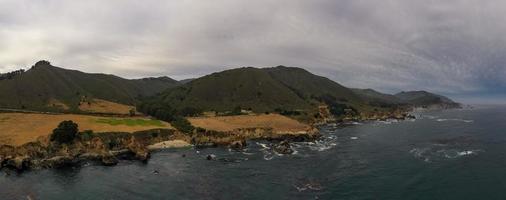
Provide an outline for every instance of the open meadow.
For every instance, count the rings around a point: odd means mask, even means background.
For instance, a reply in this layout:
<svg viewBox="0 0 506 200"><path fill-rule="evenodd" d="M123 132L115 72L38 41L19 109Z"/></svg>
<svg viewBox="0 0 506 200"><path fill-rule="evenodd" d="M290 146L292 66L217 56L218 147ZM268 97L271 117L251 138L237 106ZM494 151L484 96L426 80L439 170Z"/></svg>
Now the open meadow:
<svg viewBox="0 0 506 200"><path fill-rule="evenodd" d="M279 132L295 132L293 133L309 130L311 127L296 120L277 114L263 114L259 115L248 115L228 116L206 117L202 117L188 118L192 125L198 127L204 128L209 130L222 131L230 131L241 128L273 128L274 131Z"/></svg>
<svg viewBox="0 0 506 200"><path fill-rule="evenodd" d="M132 132L160 128L165 128L172 129L169 123L142 117L128 118L105 117L85 115L65 114L49 115L51 114L37 114L15 113L0 113L0 144L19 145L32 141L34 141L41 136L47 136L51 134L53 129L57 127L59 123L65 120L71 120L78 124L80 131L89 130L96 132Z"/></svg>

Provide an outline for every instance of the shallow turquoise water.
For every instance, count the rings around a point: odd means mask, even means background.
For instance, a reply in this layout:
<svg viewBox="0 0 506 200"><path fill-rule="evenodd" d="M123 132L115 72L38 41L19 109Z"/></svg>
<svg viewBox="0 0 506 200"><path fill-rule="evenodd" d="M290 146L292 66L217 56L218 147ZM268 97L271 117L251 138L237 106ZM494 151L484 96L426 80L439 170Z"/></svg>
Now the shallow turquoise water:
<svg viewBox="0 0 506 200"><path fill-rule="evenodd" d="M471 110L459 110L425 113L418 120L387 123L376 122L342 127L323 127L324 138L316 143L295 143L297 152L293 155L277 155L271 151L267 142L251 142L245 152L238 152L223 148L166 150L154 154L148 164L125 160L115 167L89 166L60 170L45 170L28 172L19 175L0 173L0 199L53 199L403 199L506 199L506 107L484 107ZM217 159L209 162L204 158L209 154L215 154Z"/></svg>

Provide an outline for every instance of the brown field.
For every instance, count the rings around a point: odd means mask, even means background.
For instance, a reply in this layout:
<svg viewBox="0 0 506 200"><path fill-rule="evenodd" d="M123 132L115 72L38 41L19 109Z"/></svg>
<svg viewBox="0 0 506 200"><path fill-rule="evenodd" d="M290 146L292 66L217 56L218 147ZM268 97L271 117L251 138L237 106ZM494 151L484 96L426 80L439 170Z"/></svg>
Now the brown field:
<svg viewBox="0 0 506 200"><path fill-rule="evenodd" d="M152 124L118 124L114 125L106 123L98 123L99 120L105 121L130 120L134 121L138 119L150 120L145 118L113 118L83 115L65 114L58 115L36 114L12 113L0 113L0 144L20 145L31 141L35 141L38 137L49 135L57 126L61 121L67 120L71 120L75 122L79 125L79 130L91 130L95 132L132 132L160 128L172 128L167 122L158 122L158 125Z"/></svg>
<svg viewBox="0 0 506 200"><path fill-rule="evenodd" d="M299 122L295 120L281 115L275 114L270 114L266 115L249 115L231 116L209 117L205 117L189 118L188 120L195 126L204 128L209 130L224 131L231 131L240 128L273 128L274 131L279 132L286 132L288 131L293 132L306 131L310 129L310 126Z"/></svg>
<svg viewBox="0 0 506 200"><path fill-rule="evenodd" d="M112 102L100 99L93 99L93 100L88 103L89 102L82 102L80 106L79 107L80 110L92 113L105 113L118 114L122 114L126 115L129 114L130 110L135 109L135 107L133 106L126 105Z"/></svg>

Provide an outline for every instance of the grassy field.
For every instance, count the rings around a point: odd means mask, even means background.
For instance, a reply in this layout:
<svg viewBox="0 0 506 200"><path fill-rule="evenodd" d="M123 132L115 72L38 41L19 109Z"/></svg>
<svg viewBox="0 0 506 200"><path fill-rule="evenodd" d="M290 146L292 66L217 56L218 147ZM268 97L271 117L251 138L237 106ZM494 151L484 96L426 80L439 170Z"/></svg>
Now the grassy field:
<svg viewBox="0 0 506 200"><path fill-rule="evenodd" d="M20 145L31 141L35 141L38 137L49 135L52 131L62 121L67 120L71 120L77 123L80 131L89 130L96 132L132 132L160 128L172 128L169 123L143 118L112 118L83 115L64 114L60 115L33 114L17 113L0 113L0 144Z"/></svg>
<svg viewBox="0 0 506 200"><path fill-rule="evenodd" d="M151 119L133 118L101 118L96 120L97 123L110 124L108 125L116 126L120 125L135 126L155 126L162 127L166 126L162 121L158 120Z"/></svg>
<svg viewBox="0 0 506 200"><path fill-rule="evenodd" d="M299 122L295 120L281 115L275 114L270 114L266 115L251 115L229 116L211 117L207 117L189 118L188 120L195 126L204 128L209 130L224 131L231 131L240 128L272 128L278 132L284 132L288 131L293 132L306 131L310 129L310 126Z"/></svg>
<svg viewBox="0 0 506 200"><path fill-rule="evenodd" d="M79 106L79 110L85 111L91 113L106 113L121 114L128 115L130 111L130 110L134 109L135 111L135 107L117 103L112 102L100 99L94 99L89 102L89 103L85 102L83 103Z"/></svg>

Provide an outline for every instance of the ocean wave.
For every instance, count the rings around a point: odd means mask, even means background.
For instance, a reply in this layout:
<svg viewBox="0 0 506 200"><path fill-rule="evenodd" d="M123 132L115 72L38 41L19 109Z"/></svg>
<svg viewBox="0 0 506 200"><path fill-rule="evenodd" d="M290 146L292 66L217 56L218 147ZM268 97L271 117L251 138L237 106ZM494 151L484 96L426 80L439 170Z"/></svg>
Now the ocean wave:
<svg viewBox="0 0 506 200"><path fill-rule="evenodd" d="M438 116L426 115L421 115L421 118L424 119L435 119L440 118Z"/></svg>
<svg viewBox="0 0 506 200"><path fill-rule="evenodd" d="M482 150L478 149L456 149L440 148L440 146L433 145L435 146L433 146L428 147L414 148L409 151L416 158L424 161L425 162L432 162L442 160L451 159L455 159L463 157L470 156L478 155Z"/></svg>
<svg viewBox="0 0 506 200"><path fill-rule="evenodd" d="M308 181L310 182L295 184L294 186L297 190L299 192L308 191L306 190L319 191L324 189L324 188L320 183L313 181Z"/></svg>
<svg viewBox="0 0 506 200"><path fill-rule="evenodd" d="M268 145L263 143L257 142L255 143L260 146L264 149L271 149Z"/></svg>
<svg viewBox="0 0 506 200"><path fill-rule="evenodd" d="M436 121L440 122L451 121L455 121L468 123L472 123L475 121L473 120L457 119L437 119Z"/></svg>
<svg viewBox="0 0 506 200"><path fill-rule="evenodd" d="M482 150L476 145L480 143L470 136L458 136L460 137L434 139L427 143L419 145L413 148L409 151L414 157L422 160L426 162L431 162L435 161L453 159L470 156L474 156L479 154Z"/></svg>

